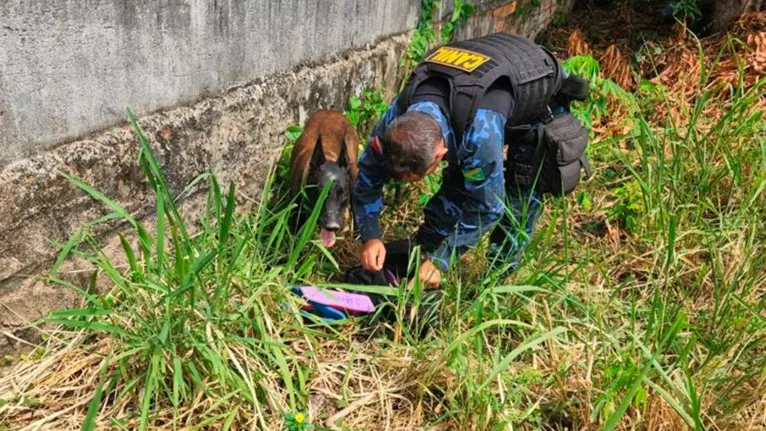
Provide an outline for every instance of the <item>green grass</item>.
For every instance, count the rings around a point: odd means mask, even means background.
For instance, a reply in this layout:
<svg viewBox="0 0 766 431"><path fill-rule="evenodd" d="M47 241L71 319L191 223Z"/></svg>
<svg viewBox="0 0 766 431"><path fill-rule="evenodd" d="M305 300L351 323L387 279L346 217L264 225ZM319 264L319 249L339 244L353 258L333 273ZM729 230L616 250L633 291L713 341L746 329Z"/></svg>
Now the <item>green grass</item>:
<svg viewBox="0 0 766 431"><path fill-rule="evenodd" d="M290 204L274 192L280 184L267 183L262 204L247 212L235 211L236 189L219 185L212 172L194 181L207 184L205 213L195 219L181 211L138 124L130 117L140 148L140 163L155 194L157 212L151 223L135 219L121 205L74 177L71 182L106 208L109 214L81 228L63 248L48 281L82 292L82 308L52 313L47 322L63 325L48 340L42 357L21 364L16 374L0 381L0 425L129 429L322 429L329 424L347 429L426 428L442 424L458 429L758 429L763 416L766 372L766 144L763 112L755 108L764 95L765 80L750 88L732 88L725 98L707 88L705 75L682 122L649 120L659 105L678 110L669 98L646 104L640 91L629 112L631 129L627 136L596 136L589 150L596 176L568 200L549 201L535 237L517 273L509 281L484 272L483 243L448 274L434 332L420 340L403 299L419 299L421 292L375 287L365 289L389 295L401 314L372 336L364 319L335 323L304 320L289 286L306 280L321 283L353 263L353 256L332 255L313 241L317 210L296 237L287 232ZM105 255L92 232L96 224L124 220L121 256ZM578 113L595 121L613 121L609 108L616 93L607 83ZM72 256L89 261L96 268L90 284L76 286L59 273L62 263ZM409 201L403 207L406 218L418 218L421 202ZM404 216L389 210L383 217L389 226ZM95 294L95 284L108 284L109 292ZM603 84L596 69L592 78Z"/></svg>

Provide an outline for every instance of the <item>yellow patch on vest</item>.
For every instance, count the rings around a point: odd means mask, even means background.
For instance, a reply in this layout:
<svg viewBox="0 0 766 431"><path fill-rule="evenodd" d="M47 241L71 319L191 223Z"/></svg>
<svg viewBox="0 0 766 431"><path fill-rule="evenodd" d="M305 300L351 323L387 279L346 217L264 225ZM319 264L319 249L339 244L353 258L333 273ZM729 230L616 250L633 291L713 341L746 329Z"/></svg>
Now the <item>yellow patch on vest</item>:
<svg viewBox="0 0 766 431"><path fill-rule="evenodd" d="M490 57L474 52L462 49L451 47L440 47L428 57L424 61L438 64L469 72L473 71L486 62L490 60Z"/></svg>

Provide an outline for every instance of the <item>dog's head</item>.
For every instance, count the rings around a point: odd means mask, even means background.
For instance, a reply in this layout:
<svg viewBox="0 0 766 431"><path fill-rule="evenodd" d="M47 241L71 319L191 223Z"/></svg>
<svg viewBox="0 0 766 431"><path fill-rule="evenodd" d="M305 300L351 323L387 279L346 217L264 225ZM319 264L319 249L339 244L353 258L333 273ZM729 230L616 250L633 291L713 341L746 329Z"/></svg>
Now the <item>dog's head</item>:
<svg viewBox="0 0 766 431"><path fill-rule="evenodd" d="M352 183L349 159L345 144L342 145L337 161L331 161L326 158L320 137L312 154L307 182L311 186L306 189L307 196L310 202L314 203L318 202L321 193L328 184L331 184L317 223L321 230L320 237L324 246L328 248L334 246L336 233L344 227Z"/></svg>

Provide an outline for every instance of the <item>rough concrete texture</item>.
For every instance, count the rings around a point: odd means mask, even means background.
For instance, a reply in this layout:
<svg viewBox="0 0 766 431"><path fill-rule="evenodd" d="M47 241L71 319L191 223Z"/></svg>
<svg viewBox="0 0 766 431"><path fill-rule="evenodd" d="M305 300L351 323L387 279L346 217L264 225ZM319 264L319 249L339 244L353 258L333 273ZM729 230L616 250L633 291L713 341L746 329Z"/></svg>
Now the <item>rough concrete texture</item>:
<svg viewBox="0 0 766 431"><path fill-rule="evenodd" d="M0 6L0 164L37 153L42 149L118 123L124 119L124 105L133 105L139 115L195 100L307 62L317 62L334 53L351 48L360 48L383 37L404 32L413 27L418 11L419 0L227 0L205 1L181 0L2 0Z"/></svg>
<svg viewBox="0 0 766 431"><path fill-rule="evenodd" d="M543 29L547 27L558 13L568 13L574 5L575 0L515 0L509 1L486 0L479 2L475 2L477 6L475 12L469 19L465 27L458 32L455 37L461 40L480 36L495 32L503 32L523 35L533 39ZM447 5L451 11L451 1Z"/></svg>
<svg viewBox="0 0 766 431"><path fill-rule="evenodd" d="M276 73L191 104L142 117L140 122L150 139L174 192L178 193L196 176L214 166L221 182L236 181L243 203L256 201L268 171L283 142L283 133L288 124L304 122L312 111L318 108L344 108L350 94L360 94L363 89L381 84L388 89L395 89L399 61L408 40L406 36L393 36L363 49L351 50L339 55L323 55L323 64L307 65L291 72ZM45 284L38 278L48 270L58 250L49 241L63 242L83 223L105 213L103 209L56 173L62 171L78 176L117 200L140 218L153 213L153 197L136 162L137 145L124 120L123 101L119 101L112 118L119 118L120 125L25 159L20 159L0 167L0 327L0 353L17 348L22 344L15 338L31 338L36 332L23 326L53 309L72 306L77 299L72 292ZM547 24L557 9L558 1L543 0L540 6L519 14L513 12L518 2L484 0L457 38L465 38L502 30L533 35ZM68 263L67 272L87 275L87 267L75 261ZM136 75L134 86L139 89L142 82L152 82L154 75ZM200 198L191 198L185 204L194 212L199 206ZM106 250L116 249L115 240L104 231L104 240L109 243ZM0 77L0 95L8 82ZM561 1L561 7L568 7L570 2ZM31 1L38 7L45 2ZM0 3L0 11L9 6ZM0 122L0 131L7 131ZM0 63L0 73L6 71Z"/></svg>

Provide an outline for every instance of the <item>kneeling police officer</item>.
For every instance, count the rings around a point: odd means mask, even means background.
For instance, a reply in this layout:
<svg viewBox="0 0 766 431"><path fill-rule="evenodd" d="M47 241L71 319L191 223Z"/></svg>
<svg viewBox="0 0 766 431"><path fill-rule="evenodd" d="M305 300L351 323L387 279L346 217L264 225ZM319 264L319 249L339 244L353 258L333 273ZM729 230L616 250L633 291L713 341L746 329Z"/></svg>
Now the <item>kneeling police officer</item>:
<svg viewBox="0 0 766 431"><path fill-rule="evenodd" d="M389 181L416 182L436 171L442 161L446 161L441 188L424 207L424 220L412 242L420 246L424 257L418 278L429 287L437 287L452 260L471 248L490 230L490 252L513 271L533 233L544 194L567 195L577 186L582 170L590 174L585 152L588 132L568 113L571 100L584 100L588 93L587 81L565 74L561 65L548 50L522 37L499 33L492 35L442 46L428 53L425 60L415 68L401 92L375 127L359 163L359 173L352 192L352 209L362 242L359 262L366 271L382 271L386 258L386 247L381 240L379 218L383 205L383 185ZM504 145L508 146L508 157L504 158Z"/></svg>

